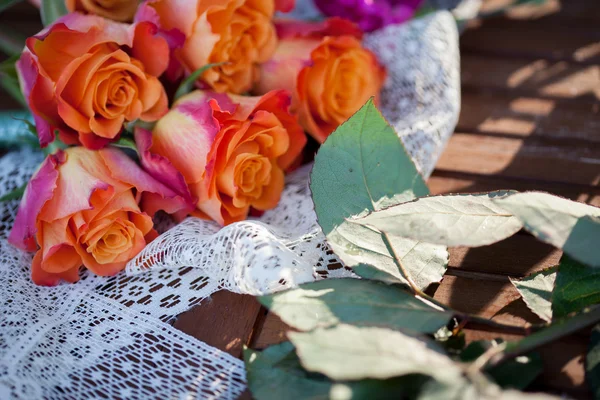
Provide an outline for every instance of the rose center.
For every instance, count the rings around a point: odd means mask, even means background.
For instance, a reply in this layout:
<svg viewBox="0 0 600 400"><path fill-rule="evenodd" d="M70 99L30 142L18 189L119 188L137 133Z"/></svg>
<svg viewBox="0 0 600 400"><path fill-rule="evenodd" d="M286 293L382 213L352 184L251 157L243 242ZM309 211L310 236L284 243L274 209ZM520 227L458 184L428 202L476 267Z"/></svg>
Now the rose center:
<svg viewBox="0 0 600 400"><path fill-rule="evenodd" d="M137 96L137 87L131 76L125 72L120 71L112 74L109 78L102 81L98 86L96 98L96 109L100 114L106 118L111 118L125 112L127 108L131 106L132 103Z"/></svg>
<svg viewBox="0 0 600 400"><path fill-rule="evenodd" d="M113 263L118 256L132 249L135 233L135 226L131 221L118 219L99 230L89 237L87 243L87 252L90 253L99 264Z"/></svg>
<svg viewBox="0 0 600 400"><path fill-rule="evenodd" d="M238 155L235 160L234 177L234 183L237 189L236 193L236 197L242 197L257 199L262 195L263 187L269 184L271 175L271 163L269 159L263 156L256 154L249 154L248 153Z"/></svg>

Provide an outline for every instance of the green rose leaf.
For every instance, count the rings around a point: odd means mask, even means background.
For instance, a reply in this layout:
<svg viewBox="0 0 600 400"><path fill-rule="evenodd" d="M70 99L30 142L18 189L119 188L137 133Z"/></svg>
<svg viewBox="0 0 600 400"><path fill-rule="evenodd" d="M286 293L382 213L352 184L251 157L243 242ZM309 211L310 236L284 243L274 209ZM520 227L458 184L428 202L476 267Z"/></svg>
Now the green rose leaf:
<svg viewBox="0 0 600 400"><path fill-rule="evenodd" d="M318 220L333 250L347 266L352 267L360 276L396 283L408 283L402 275L386 242L381 234L367 227L347 222L348 218L364 215L369 212L411 200L416 196L423 196L429 194L426 185L396 134L370 100L354 115L334 132L319 149L311 175L311 190ZM419 287L426 288L430 283L439 281L446 269L448 254L445 247L391 236L391 246Z"/></svg>
<svg viewBox="0 0 600 400"><path fill-rule="evenodd" d="M0 148L10 149L15 147L28 146L39 149L39 142L37 138L37 133L33 124L33 119L30 113L25 111L6 111L0 112Z"/></svg>
<svg viewBox="0 0 600 400"><path fill-rule="evenodd" d="M23 0L0 0L0 12L1 12L22 1Z"/></svg>
<svg viewBox="0 0 600 400"><path fill-rule="evenodd" d="M291 343L286 342L278 345L272 346L261 352L248 349L244 349L244 357L246 365L248 385L253 395L257 400L299 398L306 399L381 399L413 397L428 377L420 375L413 375L385 380L364 380L356 382L335 382L322 375L308 372L303 369Z"/></svg>
<svg viewBox="0 0 600 400"><path fill-rule="evenodd" d="M600 212L600 208L569 200L546 193L538 192L525 192L511 195L504 198L495 199L496 204L510 212L520 219L524 223L524 228L540 240L562 249L573 258L585 264L595 267L600 267Z"/></svg>
<svg viewBox="0 0 600 400"><path fill-rule="evenodd" d="M543 364L540 354L535 351L527 355L521 356L497 366L490 367L485 371L487 375L491 377L497 385L505 389L517 389L521 390L526 388L540 375L543 370ZM470 343L460 354L460 361L465 362L472 362L490 348L500 345L501 341L493 340L495 341L478 341Z"/></svg>
<svg viewBox="0 0 600 400"><path fill-rule="evenodd" d="M543 395L528 395L512 390L504 391L479 372L472 372L466 377L464 366L451 360L435 342L383 328L362 327L340 324L333 328L325 329L319 328L309 333L290 332L289 336L296 349L301 365L309 372L326 375L331 380L355 381L363 379L388 379L418 375L434 378L424 385L416 398L420 400L481 400L489 399L508 400L524 398L531 399L555 399L555 397Z"/></svg>
<svg viewBox="0 0 600 400"><path fill-rule="evenodd" d="M520 293L524 301L530 309L542 319L547 322L552 321L552 304L551 300L557 273L557 267L551 267L530 275L522 279L510 279L511 282Z"/></svg>
<svg viewBox="0 0 600 400"><path fill-rule="evenodd" d="M422 374L431 376L437 380L449 384L461 378L462 371L443 351L436 343L430 340L422 339L389 329L372 327L358 327L340 324L332 328L326 329L319 328L307 333L289 332L288 336L296 348L301 362L306 370L323 374L334 380L384 379L411 374Z"/></svg>
<svg viewBox="0 0 600 400"><path fill-rule="evenodd" d="M48 26L64 15L69 14L64 1L52 0L42 0L40 9L41 15L41 19L44 26Z"/></svg>
<svg viewBox="0 0 600 400"><path fill-rule="evenodd" d="M16 63L19 59L22 48L20 48L18 53L0 63L0 86L12 97L21 104L24 108L28 108L28 104L23 95L20 86L16 69Z"/></svg>
<svg viewBox="0 0 600 400"><path fill-rule="evenodd" d="M7 201L16 200L20 200L23 196L27 187L27 183L11 191L0 197L0 202Z"/></svg>
<svg viewBox="0 0 600 400"><path fill-rule="evenodd" d="M504 239L519 231L522 226L521 222L511 214L494 203L492 199L505 197L510 192L499 191L480 195L450 195L427 197L375 211L366 216L349 220L354 223L367 226L392 235L430 243L451 246L467 246L474 247L488 245Z"/></svg>
<svg viewBox="0 0 600 400"><path fill-rule="evenodd" d="M590 268L565 255L564 254L560 261L556 278L555 287L552 299L552 308L554 318L558 318L563 317L573 312L577 312L586 307L600 302L600 270L594 268Z"/></svg>
<svg viewBox="0 0 600 400"><path fill-rule="evenodd" d="M452 316L451 312L438 311L399 287L386 285L372 281L353 279L329 279L303 285L298 288L275 294L261 297L259 301L291 327L304 331L331 326L341 323L362 326L375 326L393 329L408 329L415 332L433 333L448 324Z"/></svg>
<svg viewBox="0 0 600 400"><path fill-rule="evenodd" d="M600 398L600 325L596 325L591 333L589 347L585 362L586 378L592 392L594 400Z"/></svg>

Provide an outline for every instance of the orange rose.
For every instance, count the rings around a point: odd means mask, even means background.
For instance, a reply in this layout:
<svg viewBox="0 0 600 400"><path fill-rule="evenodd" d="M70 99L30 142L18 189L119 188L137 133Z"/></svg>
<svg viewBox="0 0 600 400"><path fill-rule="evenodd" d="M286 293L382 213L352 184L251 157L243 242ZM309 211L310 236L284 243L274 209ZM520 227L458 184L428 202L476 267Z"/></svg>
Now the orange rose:
<svg viewBox="0 0 600 400"><path fill-rule="evenodd" d="M10 243L25 250L34 251L39 246L32 263L32 279L36 284L54 286L62 279L72 283L79 279L78 271L81 265L102 276L114 275L125 267L126 263L143 249L147 242L156 236L151 216L140 210L139 202L157 203L153 206L172 212L187 207L186 203L170 189L163 185L146 173L122 152L114 148L93 151L80 147L72 147L49 156L30 181L25 192L9 238Z"/></svg>
<svg viewBox="0 0 600 400"><path fill-rule="evenodd" d="M174 51L186 75L210 63L227 63L204 72L200 80L204 85L219 92L245 93L249 90L258 78L258 64L265 62L271 57L276 46L277 38L272 19L275 8L275 0L227 0L221 1L199 0L152 0L141 6L140 14L146 19L153 20L152 13L144 8L152 8L155 16L160 22L161 27L168 30L177 29L186 35L184 46ZM290 8L289 1L279 2L278 6Z"/></svg>
<svg viewBox="0 0 600 400"><path fill-rule="evenodd" d="M258 210L272 209L278 203L284 184L284 171L289 168L298 157L307 140L296 118L289 113L290 96L284 91L270 92L261 97L248 97L196 91L180 99L173 107L156 125L150 139L149 132L136 131L136 141L142 155L149 153L163 157L181 172L192 194L198 198L196 216L213 219L222 225L245 219L251 207Z"/></svg>
<svg viewBox="0 0 600 400"><path fill-rule="evenodd" d="M80 11L101 16L112 20L124 22L131 21L137 9L140 0L65 0L66 6L69 11Z"/></svg>
<svg viewBox="0 0 600 400"><path fill-rule="evenodd" d="M35 118L40 143L43 147L54 140L54 130L59 131L62 140L70 144L80 143L89 148L98 149L119 137L124 122L136 120L155 121L166 113L168 107L166 93L158 78L165 70L169 62L169 47L165 39L157 35L157 27L149 21L128 26L99 17L72 13L60 19L54 24L37 35L28 39L26 48L17 64L21 85Z"/></svg>
<svg viewBox="0 0 600 400"><path fill-rule="evenodd" d="M361 45L361 31L351 22L335 17L324 22L314 23L286 21L278 24L279 44L272 59L261 66L261 78L254 90L258 95L280 87L294 92L292 110L298 112L302 126L320 143L324 142L328 135L351 116L371 97L378 96L385 79L385 69L379 64L375 55Z"/></svg>
<svg viewBox="0 0 600 400"><path fill-rule="evenodd" d="M67 10L71 12L78 11L86 13L98 15L113 20L123 22L127 22L132 20L136 12L140 0L64 0ZM40 9L41 4L41 0L30 0L28 1Z"/></svg>

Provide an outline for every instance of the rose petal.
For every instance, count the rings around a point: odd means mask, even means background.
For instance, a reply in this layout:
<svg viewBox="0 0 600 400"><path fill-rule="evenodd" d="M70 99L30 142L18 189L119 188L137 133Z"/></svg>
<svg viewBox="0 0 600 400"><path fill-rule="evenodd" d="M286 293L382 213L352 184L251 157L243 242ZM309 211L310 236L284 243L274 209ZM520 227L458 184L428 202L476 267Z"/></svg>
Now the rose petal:
<svg viewBox="0 0 600 400"><path fill-rule="evenodd" d="M202 178L205 168L205 160L220 126L213 115L213 111L205 96L202 92L194 92L178 100L171 111L158 121L152 133L153 144L150 151L168 159L178 171L182 173L187 183L199 182Z"/></svg>
<svg viewBox="0 0 600 400"><path fill-rule="evenodd" d="M23 196L11 231L8 240L13 245L26 251L33 251L36 249L35 236L37 229L37 218L45 204L51 199L56 188L59 174L57 169L59 165L65 162L66 158L65 154L61 150L55 154L48 156L39 169L30 180Z"/></svg>
<svg viewBox="0 0 600 400"><path fill-rule="evenodd" d="M119 150L111 148L106 148L99 151L103 159L110 171L111 176L115 179L130 184L143 194L153 194L159 196L163 201L158 209L169 208L166 211L189 209L191 201L187 200L175 191L151 176L150 174L143 170L131 159ZM144 210L150 214L157 210ZM156 196L150 196L156 200Z"/></svg>
<svg viewBox="0 0 600 400"><path fill-rule="evenodd" d="M147 73L156 77L160 76L167 68L169 64L169 46L167 42L163 37L159 35L159 28L154 24L150 22L141 22L135 25L135 33L133 41L132 55L143 63Z"/></svg>
<svg viewBox="0 0 600 400"><path fill-rule="evenodd" d="M275 8L277 11L284 12L288 12L292 10L294 8L295 4L295 0L275 0Z"/></svg>
<svg viewBox="0 0 600 400"><path fill-rule="evenodd" d="M271 179L268 185L264 186L262 195L259 199L252 201L252 207L262 211L274 208L279 202L285 183L285 179L283 171L275 166L271 172Z"/></svg>
<svg viewBox="0 0 600 400"><path fill-rule="evenodd" d="M64 151L66 161L60 167L55 189L52 197L48 202L38 217L39 219L50 222L69 216L77 212L92 208L90 201L92 194L98 190L114 190L116 186L121 188L122 184L111 179L109 171L98 153L81 147L73 147Z"/></svg>
<svg viewBox="0 0 600 400"><path fill-rule="evenodd" d="M57 113L52 111L55 100L52 90L52 84L48 79L39 74L39 70L30 52L25 50L16 64L16 67L24 96L32 110L38 136L41 147L45 147L50 143L54 141L54 136L50 122L47 122Z"/></svg>
<svg viewBox="0 0 600 400"><path fill-rule="evenodd" d="M191 203L195 203L195 199L191 195L188 187L182 174L172 165L168 159L160 155L151 153L150 149L152 146L152 133L142 128L135 129L135 140L140 155L141 163L145 170L156 179L170 188Z"/></svg>
<svg viewBox="0 0 600 400"><path fill-rule="evenodd" d="M327 36L338 36L347 35L355 37L362 40L363 32L356 24L349 20L337 17L332 17L325 20L317 22L310 22L298 20L284 19L277 21L275 25L280 40L292 37L312 37L321 38Z"/></svg>
<svg viewBox="0 0 600 400"><path fill-rule="evenodd" d="M79 281L79 267L75 267L62 273L52 273L44 271L41 266L42 258L42 253L40 249L34 256L32 264L32 280L35 284L43 286L55 286L59 283L61 279L73 283Z"/></svg>

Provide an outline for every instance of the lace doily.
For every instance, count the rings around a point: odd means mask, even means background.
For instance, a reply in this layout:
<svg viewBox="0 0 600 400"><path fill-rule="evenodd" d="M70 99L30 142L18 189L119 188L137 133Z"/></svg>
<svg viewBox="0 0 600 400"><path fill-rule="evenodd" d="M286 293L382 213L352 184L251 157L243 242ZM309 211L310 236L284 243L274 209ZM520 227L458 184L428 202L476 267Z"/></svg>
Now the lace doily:
<svg viewBox="0 0 600 400"><path fill-rule="evenodd" d="M307 184L310 166L305 166L288 177L280 205L258 219L237 223L220 230L215 224L191 218L167 231L128 264L126 272L110 278L98 277L84 271L78 284L64 284L51 288L34 286L30 278L31 255L10 246L6 240L18 206L18 201L0 202L0 395L1 399L192 398L236 399L245 388L245 375L242 361L172 328L169 324L178 315L220 289L257 295L328 277L352 276L352 272L341 265L327 246L316 220ZM393 26L367 36L366 43L388 67L390 77L382 97L383 113L397 130L424 175L429 175L457 120L459 105L459 66L456 24L450 13L440 12L401 26ZM7 154L0 161L0 196L22 185L39 165L43 156L28 149ZM157 224L165 230L172 226L165 218Z"/></svg>

